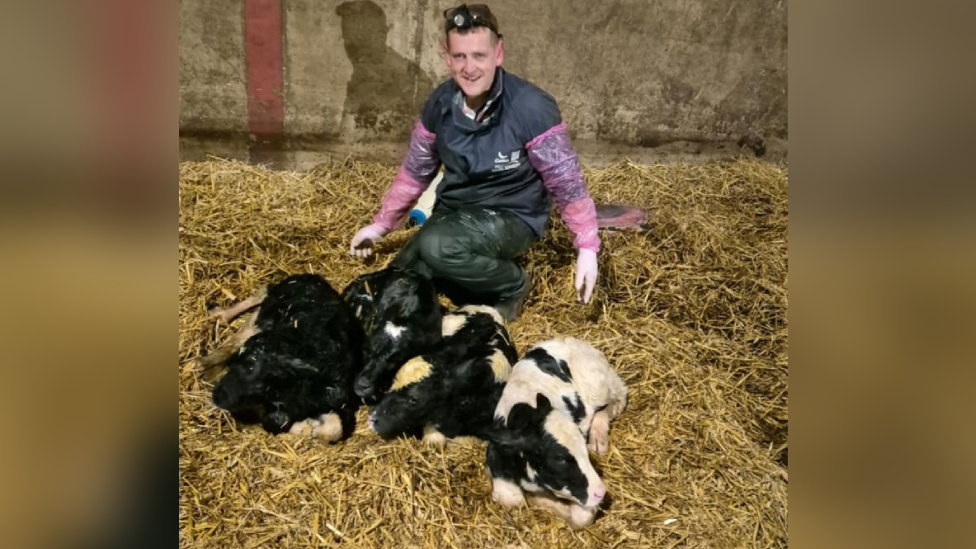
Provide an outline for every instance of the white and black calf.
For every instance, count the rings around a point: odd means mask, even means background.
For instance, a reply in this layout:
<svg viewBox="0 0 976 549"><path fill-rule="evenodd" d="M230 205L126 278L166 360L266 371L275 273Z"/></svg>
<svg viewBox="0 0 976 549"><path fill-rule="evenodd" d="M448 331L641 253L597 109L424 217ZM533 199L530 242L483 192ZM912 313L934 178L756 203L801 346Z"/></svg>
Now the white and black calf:
<svg viewBox="0 0 976 549"><path fill-rule="evenodd" d="M443 445L445 437L472 436L483 438L485 430L492 427L494 411L511 371L511 366L517 359L517 353L501 317L495 309L484 306L465 306L445 316L442 323L443 340L436 350L410 360L398 370L390 390L369 413L369 424L382 438L391 438L401 434L423 434L425 441Z"/></svg>
<svg viewBox="0 0 976 549"><path fill-rule="evenodd" d="M487 435L486 465L492 480L492 498L505 506L516 506L527 500L532 505L550 510L577 529L591 524L607 489L589 460L588 449L603 455L608 449L609 422L625 409L627 392L624 382L610 367L604 355L589 344L574 338L548 340L533 346L515 365L495 411L495 427Z"/></svg>
<svg viewBox="0 0 976 549"><path fill-rule="evenodd" d="M432 349L441 339L441 327L442 313L433 283L415 272L390 267L385 269L358 277L345 288L342 295L363 327L366 334L365 363L363 370L354 383L355 392L368 404L375 404L388 389L398 368L410 359Z"/></svg>
<svg viewBox="0 0 976 549"><path fill-rule="evenodd" d="M291 276L262 290L256 295L230 308L213 313L227 320L249 309L259 306L229 344L201 360L202 365L209 368L226 362L229 372L214 385L212 398L215 405L231 412L235 418L244 421L259 421L269 433L305 432L332 442L350 434L359 400L353 392L354 379L361 369L363 336L361 327L339 295L322 276L309 274Z"/></svg>

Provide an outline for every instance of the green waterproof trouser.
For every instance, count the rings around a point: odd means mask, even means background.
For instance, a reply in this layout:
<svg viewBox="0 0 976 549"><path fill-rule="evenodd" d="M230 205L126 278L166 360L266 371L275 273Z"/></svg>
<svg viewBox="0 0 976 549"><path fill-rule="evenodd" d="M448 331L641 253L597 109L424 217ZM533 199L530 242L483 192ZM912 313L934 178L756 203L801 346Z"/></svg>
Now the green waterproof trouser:
<svg viewBox="0 0 976 549"><path fill-rule="evenodd" d="M528 290L528 281L525 272L515 261L537 238L528 225L512 213L475 206L468 206L452 211L436 211L408 242L394 260L393 265L413 270L433 280L436 287L457 305L472 304L492 304L519 298Z"/></svg>

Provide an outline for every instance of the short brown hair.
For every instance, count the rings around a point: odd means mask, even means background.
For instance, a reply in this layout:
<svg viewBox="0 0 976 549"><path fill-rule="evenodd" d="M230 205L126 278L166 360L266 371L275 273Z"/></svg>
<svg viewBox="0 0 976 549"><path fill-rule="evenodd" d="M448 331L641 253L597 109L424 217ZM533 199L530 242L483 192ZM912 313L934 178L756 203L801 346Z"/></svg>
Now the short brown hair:
<svg viewBox="0 0 976 549"><path fill-rule="evenodd" d="M461 5L444 11L445 23L445 38L452 30L456 30L460 33L464 33L473 28L480 27L484 27L490 30L494 34L494 38L499 39L502 37L499 28L497 20L487 5L483 4L476 4L472 5L461 4Z"/></svg>

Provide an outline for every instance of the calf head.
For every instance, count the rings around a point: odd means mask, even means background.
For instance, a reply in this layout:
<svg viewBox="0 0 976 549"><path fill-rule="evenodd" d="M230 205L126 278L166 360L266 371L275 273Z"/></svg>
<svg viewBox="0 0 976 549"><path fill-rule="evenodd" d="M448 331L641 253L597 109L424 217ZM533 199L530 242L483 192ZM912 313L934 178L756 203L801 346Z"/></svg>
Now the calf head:
<svg viewBox="0 0 976 549"><path fill-rule="evenodd" d="M528 403L518 403L511 408L506 418L496 418L496 423L486 436L490 441L510 451L515 450L527 462L523 478L519 479L522 487L531 491L536 487L544 489L559 498L572 501L586 509L595 509L606 495L606 487L590 462L585 440L573 419L562 411L554 410L549 399L538 393L534 407Z"/></svg>
<svg viewBox="0 0 976 549"><path fill-rule="evenodd" d="M375 322L376 314L375 310L377 301L394 273L394 269L389 268L359 276L343 289L341 297L349 306L354 315L367 333L371 331Z"/></svg>
<svg viewBox="0 0 976 549"><path fill-rule="evenodd" d="M365 365L354 385L355 392L368 404L375 404L389 386L399 367L410 358L420 355L441 341L441 323L442 315L433 284L429 280L408 271L396 271L381 291L374 294L373 320L369 327L365 352Z"/></svg>
<svg viewBox="0 0 976 549"><path fill-rule="evenodd" d="M403 365L397 372L390 389L379 403L370 412L368 419L369 424L382 438L391 438L412 428L423 425L422 417L429 415L428 407L436 400L436 389L437 383L433 376L434 366L422 357L415 357Z"/></svg>
<svg viewBox="0 0 976 549"><path fill-rule="evenodd" d="M295 356L288 348L288 344L275 336L274 332L261 332L250 338L227 362L228 372L214 387L212 397L215 405L232 412L242 411L264 406L267 415L274 417L273 423L279 423L289 415L282 397L298 391L303 381L318 375L318 369Z"/></svg>

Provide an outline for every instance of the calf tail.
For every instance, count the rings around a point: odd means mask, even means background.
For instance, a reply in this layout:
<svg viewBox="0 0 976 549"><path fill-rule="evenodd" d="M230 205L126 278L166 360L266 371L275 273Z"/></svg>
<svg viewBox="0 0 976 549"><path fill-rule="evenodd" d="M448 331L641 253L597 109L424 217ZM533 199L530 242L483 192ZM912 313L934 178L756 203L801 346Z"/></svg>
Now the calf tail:
<svg viewBox="0 0 976 549"><path fill-rule="evenodd" d="M204 372L208 372L214 368L223 364L229 359L238 348L230 345L218 348L209 354L196 360L199 369Z"/></svg>
<svg viewBox="0 0 976 549"><path fill-rule="evenodd" d="M205 373L216 367L226 363L229 359L244 343L248 339L257 333L256 321L258 312L254 311L249 316L244 324L231 338L226 344L218 348L206 356L197 359L198 368Z"/></svg>
<svg viewBox="0 0 976 549"><path fill-rule="evenodd" d="M225 322L229 322L241 314L260 305L267 296L267 285L260 287L258 291L250 297L226 308L220 308L214 309L209 312L209 316L212 318L216 317L221 319Z"/></svg>

